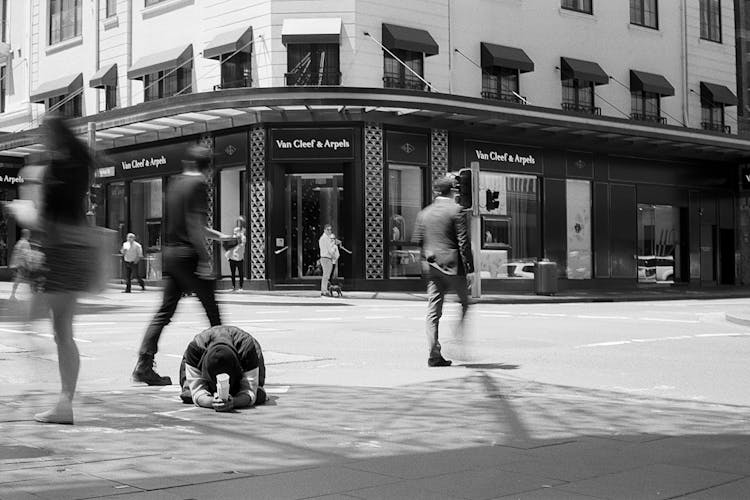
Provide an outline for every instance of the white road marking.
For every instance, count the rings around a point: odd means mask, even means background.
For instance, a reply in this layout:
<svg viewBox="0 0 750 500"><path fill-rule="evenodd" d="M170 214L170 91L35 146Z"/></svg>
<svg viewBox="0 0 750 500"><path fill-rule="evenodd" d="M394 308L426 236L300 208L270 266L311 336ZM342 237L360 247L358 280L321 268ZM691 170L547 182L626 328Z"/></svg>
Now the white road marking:
<svg viewBox="0 0 750 500"><path fill-rule="evenodd" d="M41 337L50 338L54 338L54 334L40 333L39 333L34 334ZM90 343L93 341L74 337L73 340L84 343Z"/></svg>
<svg viewBox="0 0 750 500"><path fill-rule="evenodd" d="M367 320L388 319L394 319L399 318L402 316L392 315L385 315L383 316L365 316L364 319Z"/></svg>
<svg viewBox="0 0 750 500"><path fill-rule="evenodd" d="M622 345L644 343L664 342L668 341L698 339L703 338L726 337L750 337L750 334L740 333L717 333L715 334L701 334L689 335L673 336L650 338L638 338L626 340L594 343L576 346L573 348L604 347Z"/></svg>
<svg viewBox="0 0 750 500"><path fill-rule="evenodd" d="M668 322L681 323L701 323L697 320L682 320L678 319L660 318L640 317L642 318L636 318L637 320L644 321Z"/></svg>
<svg viewBox="0 0 750 500"><path fill-rule="evenodd" d="M32 333L27 330L16 330L12 329L0 328L0 332L15 333Z"/></svg>
<svg viewBox="0 0 750 500"><path fill-rule="evenodd" d="M587 315L577 315L574 317L581 319L592 319L615 320L627 320L631 319L631 318L623 316L607 316Z"/></svg>
<svg viewBox="0 0 750 500"><path fill-rule="evenodd" d="M74 322L73 325L74 327L81 326L95 326L112 325L116 325L119 323L115 322L92 322L84 323Z"/></svg>

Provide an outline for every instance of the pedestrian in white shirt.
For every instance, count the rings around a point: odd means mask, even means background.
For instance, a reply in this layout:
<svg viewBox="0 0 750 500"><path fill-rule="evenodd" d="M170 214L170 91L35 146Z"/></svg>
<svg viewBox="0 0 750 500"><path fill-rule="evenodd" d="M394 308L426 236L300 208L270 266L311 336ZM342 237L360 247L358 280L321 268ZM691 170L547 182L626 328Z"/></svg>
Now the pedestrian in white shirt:
<svg viewBox="0 0 750 500"><path fill-rule="evenodd" d="M138 271L138 263L143 257L143 251L142 247L135 239L135 235L132 233L128 233L125 241L122 246L121 251L125 267L126 281L126 288L124 293L131 293L131 281L134 273L137 280L142 289L145 290L145 284Z"/></svg>
<svg viewBox="0 0 750 500"><path fill-rule="evenodd" d="M324 231L319 240L320 260L322 269L321 290L320 288L321 296L330 295L328 290L329 282L335 261L334 259L338 260L338 249L333 238L332 227L329 223L324 226Z"/></svg>

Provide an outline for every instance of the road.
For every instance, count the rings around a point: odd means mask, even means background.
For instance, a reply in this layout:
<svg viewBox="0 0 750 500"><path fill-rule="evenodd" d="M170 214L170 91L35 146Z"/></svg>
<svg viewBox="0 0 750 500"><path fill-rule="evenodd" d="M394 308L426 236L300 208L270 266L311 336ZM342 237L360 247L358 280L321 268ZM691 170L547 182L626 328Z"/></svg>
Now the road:
<svg viewBox="0 0 750 500"><path fill-rule="evenodd" d="M223 321L250 331L261 341L269 367L267 383L287 386L298 384L375 387L390 387L457 377L456 369L489 369L508 377L562 386L604 390L644 396L750 406L750 394L743 381L750 380L750 329L724 321L724 313L749 307L745 299L694 301L506 305L476 304L471 310L470 333L461 345L453 341L452 332L459 311L456 303L447 303L441 337L446 355L455 359L457 368L427 369L424 333L424 301L309 298L222 293L220 297ZM158 303L160 292L150 290L126 295L112 291L101 297L85 299L75 323L75 334L83 358L80 385L81 391L111 389L130 386L129 378L140 339ZM28 390L53 390L57 383L56 357L48 320L36 321L30 334L27 325L7 317L0 324L0 352L4 368L0 372L0 391L16 395ZM159 372L176 377L181 354L192 336L209 325L195 297L182 300L173 322L164 330L157 359Z"/></svg>

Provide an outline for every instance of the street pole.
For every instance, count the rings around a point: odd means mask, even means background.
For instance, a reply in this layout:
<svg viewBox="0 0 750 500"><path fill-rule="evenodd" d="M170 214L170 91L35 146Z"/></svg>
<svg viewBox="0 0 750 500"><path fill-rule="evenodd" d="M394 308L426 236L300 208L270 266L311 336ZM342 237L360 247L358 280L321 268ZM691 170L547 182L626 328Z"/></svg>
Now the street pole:
<svg viewBox="0 0 750 500"><path fill-rule="evenodd" d="M474 267L474 275L471 287L471 294L472 298L481 298L481 275L480 271L481 251L481 219L479 211L479 162L475 161L470 163L472 186L472 202L470 233Z"/></svg>
<svg viewBox="0 0 750 500"><path fill-rule="evenodd" d="M90 155L94 158L96 147L96 126L95 122L88 122L87 135L88 146ZM89 193L87 193L87 203L88 207L87 214L91 225L96 225L96 217L95 210L91 202L91 184L96 182L95 176L91 181L89 187Z"/></svg>

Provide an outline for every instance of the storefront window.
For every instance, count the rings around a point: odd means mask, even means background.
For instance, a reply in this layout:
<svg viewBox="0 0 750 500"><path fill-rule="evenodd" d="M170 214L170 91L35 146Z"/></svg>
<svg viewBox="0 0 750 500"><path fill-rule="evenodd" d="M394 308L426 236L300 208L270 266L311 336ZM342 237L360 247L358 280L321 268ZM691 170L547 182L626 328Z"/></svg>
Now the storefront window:
<svg viewBox="0 0 750 500"><path fill-rule="evenodd" d="M482 221L482 246L480 250L480 265L481 277L485 279L533 279L533 262L539 257L538 192L538 184L536 176L520 175L492 172L481 172L479 181L480 195L479 204Z"/></svg>
<svg viewBox="0 0 750 500"><path fill-rule="evenodd" d="M389 195L389 213L388 211L390 250L390 277L421 277L420 248L410 243L417 215L423 206L423 171L421 167L401 165L389 165L388 169Z"/></svg>
<svg viewBox="0 0 750 500"><path fill-rule="evenodd" d="M13 225L6 210L0 210L0 267L9 265L8 264L13 245L15 241L15 237L11 238L11 226L15 226ZM0 203L8 202L16 198L17 189L13 187L0 187Z"/></svg>
<svg viewBox="0 0 750 500"><path fill-rule="evenodd" d="M680 278L679 273L680 265L678 261L680 254L679 250L680 234L680 212L678 207L662 205L638 204L638 282L643 283L672 283Z"/></svg>
<svg viewBox="0 0 750 500"><path fill-rule="evenodd" d="M145 274L147 280L161 280L162 212L162 178L156 179L136 180L131 183L130 190L130 231L135 234L138 241L142 244L146 263Z"/></svg>
<svg viewBox="0 0 750 500"><path fill-rule="evenodd" d="M569 179L566 181L567 251L567 279L592 279L591 215L591 192L590 181Z"/></svg>
<svg viewBox="0 0 750 500"><path fill-rule="evenodd" d="M226 168L221 170L219 174L220 204L220 226L222 231L226 234L232 234L235 223L238 216L245 215L245 172L244 167L240 168ZM228 260L222 255L220 260L221 264L221 276L227 276L231 275ZM246 245L246 253L248 248Z"/></svg>

